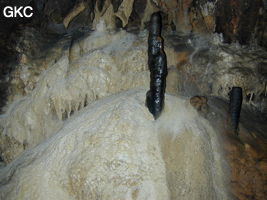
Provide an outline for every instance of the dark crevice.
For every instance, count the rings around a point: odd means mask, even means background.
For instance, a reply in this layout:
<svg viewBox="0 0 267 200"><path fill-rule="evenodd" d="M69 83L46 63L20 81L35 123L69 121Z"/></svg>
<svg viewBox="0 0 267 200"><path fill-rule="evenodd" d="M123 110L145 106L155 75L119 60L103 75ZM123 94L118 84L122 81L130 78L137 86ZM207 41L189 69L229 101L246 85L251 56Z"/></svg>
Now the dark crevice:
<svg viewBox="0 0 267 200"><path fill-rule="evenodd" d="M104 6L105 2L105 0L98 0L97 3L97 7L100 12L101 12Z"/></svg>
<svg viewBox="0 0 267 200"><path fill-rule="evenodd" d="M119 10L118 9L123 1L124 0L111 0L111 1L113 8L113 9L115 13Z"/></svg>
<svg viewBox="0 0 267 200"><path fill-rule="evenodd" d="M115 17L115 25L117 29L119 29L123 27L121 19L119 17Z"/></svg>

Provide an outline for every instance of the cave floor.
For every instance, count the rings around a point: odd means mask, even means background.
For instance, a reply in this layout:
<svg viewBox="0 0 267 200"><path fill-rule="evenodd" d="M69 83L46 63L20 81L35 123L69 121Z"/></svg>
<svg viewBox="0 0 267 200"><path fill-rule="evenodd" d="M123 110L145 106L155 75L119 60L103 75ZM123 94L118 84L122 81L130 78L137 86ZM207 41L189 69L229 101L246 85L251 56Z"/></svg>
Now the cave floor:
<svg viewBox="0 0 267 200"><path fill-rule="evenodd" d="M227 111L228 109L228 104L227 102L217 98L211 97L209 100L209 113L205 117L209 119L209 121L213 123L213 127L220 130L222 141L222 147L231 172L230 181L230 190L234 199L244 200L242 199L251 200L256 199L261 200L265 199L267 195L267 131L266 133L267 128L266 119L263 115L251 110L252 109L244 108L241 112L241 116L239 128L239 133L237 136L229 127L229 120Z"/></svg>

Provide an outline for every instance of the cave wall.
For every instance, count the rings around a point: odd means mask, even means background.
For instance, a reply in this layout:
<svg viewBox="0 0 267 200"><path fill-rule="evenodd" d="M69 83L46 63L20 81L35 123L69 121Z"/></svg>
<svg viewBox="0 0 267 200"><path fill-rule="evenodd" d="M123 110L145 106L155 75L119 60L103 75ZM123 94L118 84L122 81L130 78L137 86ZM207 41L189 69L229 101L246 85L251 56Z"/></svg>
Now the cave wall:
<svg viewBox="0 0 267 200"><path fill-rule="evenodd" d="M34 9L34 17L31 19L22 18L10 19L1 19L0 23L3 28L0 32L1 36L8 36L7 32L16 30L23 24L27 24L33 26L46 32L50 31L58 33L70 32L78 29L85 28L94 29L100 18L104 20L108 23L114 23L114 25L109 24L111 28L118 27L122 27L130 30L134 28L139 29L145 28L151 13L158 10L162 11L164 22L166 26L176 30L184 32L211 33L215 32L222 33L226 42L233 42L238 41L242 44L250 44L250 40L257 40L258 44L266 47L266 34L265 32L267 3L262 0L167 0L78 0L28 0L20 1L16 0L10 1L5 0L0 2L1 11L5 5L31 5ZM66 17L68 21L66 26Z"/></svg>
<svg viewBox="0 0 267 200"><path fill-rule="evenodd" d="M216 16L216 32L223 33L224 38L226 42L230 42L237 41L241 44L249 44L252 40L256 40L261 45L266 47L266 35L265 31L266 19L266 6L265 8L262 0L256 0L252 1L248 0L240 0L234 1L222 0L217 2L217 8L215 16Z"/></svg>
<svg viewBox="0 0 267 200"><path fill-rule="evenodd" d="M151 14L156 11L161 10L163 17L165 30L176 30L177 32L210 33L222 33L225 42L229 43L238 41L241 45L248 45L252 43L256 43L267 48L267 35L265 30L267 17L267 3L263 0L167 0L76 0L25 0L21 1L15 0L2 0L0 3L1 12L5 5L24 5L22 6L31 5L34 9L34 15L31 19L23 18L4 18L2 12L0 14L0 23L1 27L0 32L0 54L1 64L5 61L15 60L12 55L16 55L16 41L23 33L25 27L32 27L43 33L65 34L68 33L72 34L76 31L84 31L94 29L99 20L103 20L109 25L111 29L118 28L124 28L129 31L139 30L146 28Z"/></svg>
<svg viewBox="0 0 267 200"><path fill-rule="evenodd" d="M78 33L94 30L101 19L107 24L109 29L115 29L122 28L128 31L135 32L147 28L148 22L151 14L156 11L161 11L163 18L163 29L166 31L174 31L188 33L198 33L206 35L214 32L222 34L225 43L238 42L243 45L257 44L267 48L267 35L265 30L267 18L267 3L262 0L159 0L55 0L26 0L22 1L14 0L4 0L0 2L1 11L5 5L31 5L34 9L34 16L30 19L24 18L8 19L0 17L0 81L0 95L1 93L0 108L5 104L9 82L9 74L13 69L14 63L19 62L27 57L32 57L41 56L44 51L40 46L49 46L57 38L67 35L74 37Z"/></svg>
<svg viewBox="0 0 267 200"><path fill-rule="evenodd" d="M164 30L175 30L179 32L191 33L190 32L207 34L216 32L223 34L224 41L229 43L238 41L241 45L248 45L252 43L256 43L267 48L267 35L265 30L267 17L267 3L262 0L164 0L66 0L25 0L21 1L15 0L2 0L0 3L1 12L5 5L15 5L32 6L34 10L34 15L31 19L23 18L4 18L2 12L0 14L0 23L1 27L0 32L0 54L1 64L5 61L15 60L17 52L16 45L17 41L27 27L31 27L42 33L65 34L72 34L78 31L86 31L95 29L96 25L100 20L104 20L110 29L123 28L129 31L136 31L146 28L151 14L156 11L161 11L163 16L164 24ZM3 67L0 66L1 72Z"/></svg>

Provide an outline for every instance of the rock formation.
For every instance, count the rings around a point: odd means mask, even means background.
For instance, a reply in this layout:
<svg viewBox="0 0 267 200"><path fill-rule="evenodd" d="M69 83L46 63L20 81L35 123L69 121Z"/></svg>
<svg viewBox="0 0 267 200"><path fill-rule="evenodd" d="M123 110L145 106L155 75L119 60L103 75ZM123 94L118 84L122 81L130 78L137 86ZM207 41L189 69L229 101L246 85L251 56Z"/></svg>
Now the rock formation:
<svg viewBox="0 0 267 200"><path fill-rule="evenodd" d="M197 114L191 106L187 106L187 101L172 96L166 95L165 109L160 118L155 121L144 105L145 90L132 89L97 101L79 111L64 123L64 127L39 145L23 153L20 157L0 171L0 199L11 200L70 200L74 199L89 200L116 200L121 199L144 200L150 199L157 200L169 200L180 199L184 200L201 199L229 199L226 183L227 178L226 171L218 142L217 133L207 122Z"/></svg>
<svg viewBox="0 0 267 200"><path fill-rule="evenodd" d="M148 65L150 72L150 89L147 93L146 98L146 104L149 110L153 115L156 120L159 117L163 109L164 105L164 98L166 85L167 67L167 60L166 55L163 48L164 47L163 40L161 36L161 27L162 29L161 21L161 17L160 13L154 13L151 17L149 32L148 41Z"/></svg>
<svg viewBox="0 0 267 200"><path fill-rule="evenodd" d="M263 200L267 195L267 135L267 85L266 20L266 1L260 0L89 0L0 0L0 10L6 5L31 5L34 9L34 18L0 18L0 109L0 199L68 199L130 199L134 200L153 199L212 199ZM149 86L149 75L148 64L152 67L153 59L148 60L147 53L148 48L157 53L163 41L159 38L154 38L155 48L147 47L147 31L151 14L161 12L164 41L164 50L168 58L168 72L164 107L159 118L155 121L145 106L145 92ZM228 130L229 94L233 86L242 88L243 94L242 113L239 120L239 133L238 137ZM233 118L233 130L237 127L237 108ZM157 59L159 66L164 66L166 59ZM160 35L157 22L154 31L155 35ZM203 95L209 100L207 110L207 102Z"/></svg>
<svg viewBox="0 0 267 200"><path fill-rule="evenodd" d="M230 93L230 101L229 110L231 118L231 125L234 131L236 132L238 131L238 127L239 121L242 105L243 97L242 92L242 88L238 87L233 87Z"/></svg>
<svg viewBox="0 0 267 200"><path fill-rule="evenodd" d="M202 96L195 96L191 98L190 99L190 104L198 111L205 113L208 111L208 103L207 105L208 99L206 97Z"/></svg>
<svg viewBox="0 0 267 200"><path fill-rule="evenodd" d="M133 88L143 87L141 88L149 88L149 71L147 67L147 48L146 44L147 36L139 37L122 30L115 33L107 31L105 25L102 21L97 27L96 31L88 35L71 42L68 37L64 37L52 46L50 50L45 50L45 56L37 57L33 59L29 56L27 62L19 64L11 74L10 94L8 97L9 106L5 107L5 114L0 117L0 150L2 159L8 163L12 161L22 152L37 145L60 129L65 121L75 113L94 101L113 94ZM167 91L175 91L176 86L171 83L167 86ZM168 48L169 53L175 51L171 48Z"/></svg>
<svg viewBox="0 0 267 200"><path fill-rule="evenodd" d="M178 32L192 33L209 35L215 32L222 34L224 42L239 42L243 45L256 44L266 47L266 5L264 1L260 0L255 1L251 0L242 1L208 0L194 1L196 0L172 0L168 1L156 0L89 0L46 0L33 0L21 1L15 0L11 2L7 0L0 1L0 9L7 5L31 5L34 9L34 17L29 19L25 18L17 19L6 19L1 16L0 21L1 28L0 33L0 54L2 62L0 67L1 75L5 74L0 81L0 90L2 95L0 101L0 106L3 107L6 102L6 97L9 92L7 88L10 83L6 77L14 69L10 63L20 60L23 56L17 43L22 38L24 38L25 29L29 28L33 31L41 32L43 38L49 33L55 34L56 38L63 34L69 34L75 36L85 31L94 30L101 19L112 29L117 28L123 28L129 31L144 30L147 26L151 14L157 11L161 11L165 30L175 30ZM32 53L32 49L27 49L28 45L23 44L24 48L28 51ZM33 47L36 43L32 42Z"/></svg>

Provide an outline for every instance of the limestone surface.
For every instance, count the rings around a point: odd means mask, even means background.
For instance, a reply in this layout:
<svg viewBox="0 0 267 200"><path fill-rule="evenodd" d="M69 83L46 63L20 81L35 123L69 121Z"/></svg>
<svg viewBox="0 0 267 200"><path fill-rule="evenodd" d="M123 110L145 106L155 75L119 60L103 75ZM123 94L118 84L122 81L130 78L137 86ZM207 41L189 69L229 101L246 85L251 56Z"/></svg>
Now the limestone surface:
<svg viewBox="0 0 267 200"><path fill-rule="evenodd" d="M188 102L177 97L166 95L166 106L161 118L155 121L145 106L145 90L130 90L97 101L76 113L69 119L64 122L64 126L55 134L35 147L26 151L18 158L0 171L0 199L11 200L48 200L72 199L95 200L116 200L129 199L142 200L153 199L157 200L178 199L187 200L218 199L223 200L228 198L225 182L227 176L217 139L217 134L209 125L207 121L200 117Z"/></svg>
<svg viewBox="0 0 267 200"><path fill-rule="evenodd" d="M143 43L135 36L122 31L115 34L106 31L104 24L99 23L97 31L70 46L64 50L63 44L61 47L61 54L55 62L48 61L44 65L45 67L36 68L31 65L30 60L28 64L17 68L16 75L13 79L13 88L17 88L11 94L13 101L7 106L5 114L1 116L0 123L1 129L0 138L0 149L2 159L6 162L10 162L27 148L35 146L62 127L63 122L78 110L98 99L130 88L145 87L149 86L149 73L147 67L146 43ZM39 75L33 75L37 70ZM22 91L20 96L18 91Z"/></svg>

